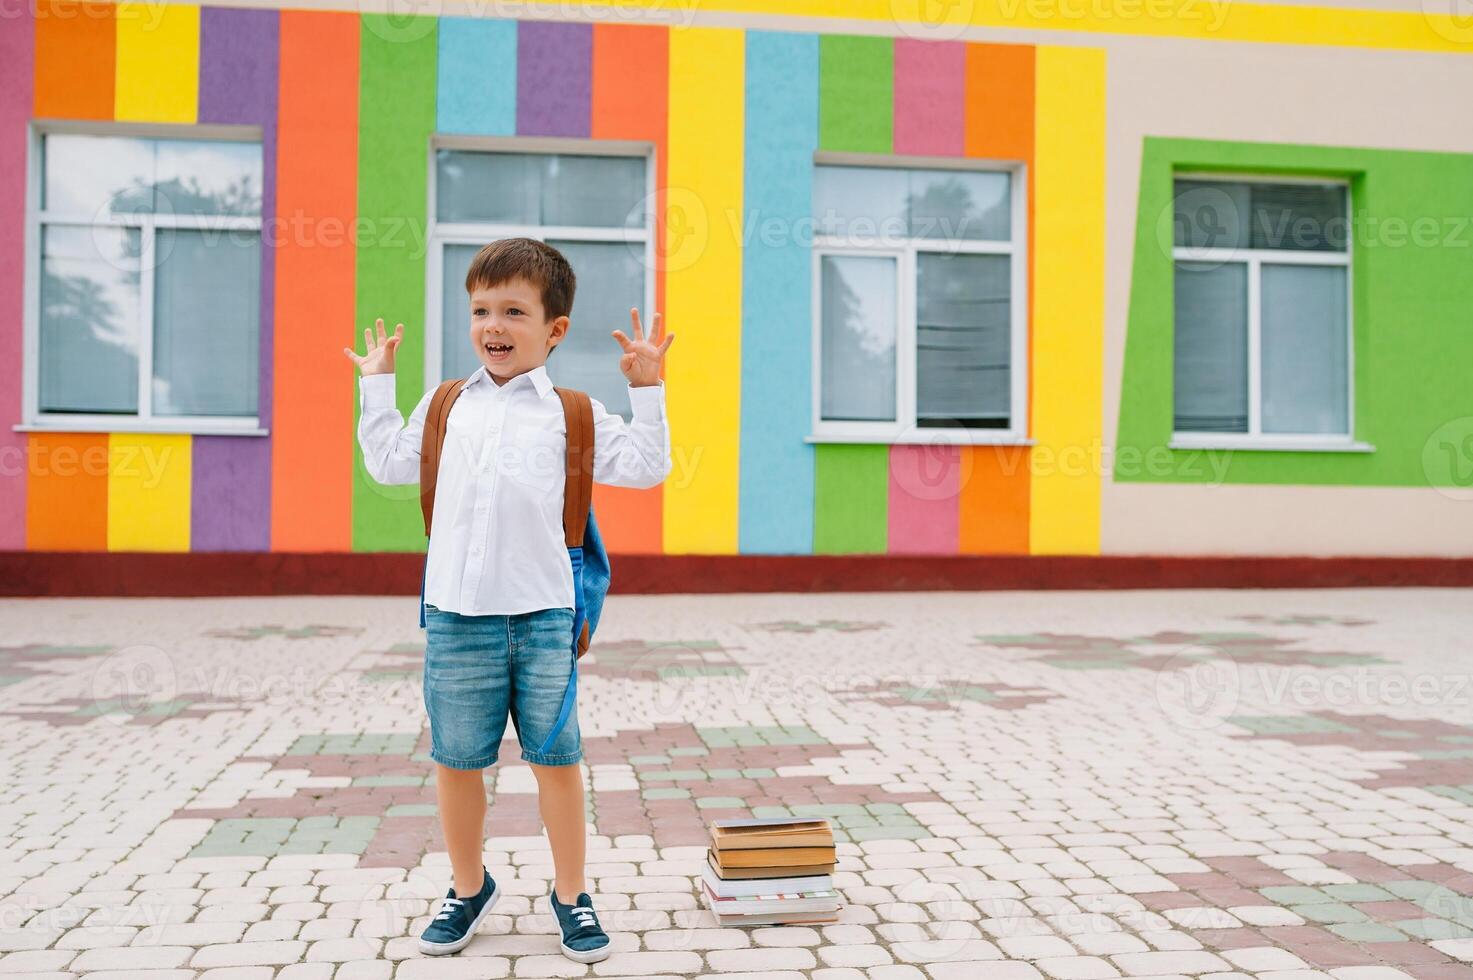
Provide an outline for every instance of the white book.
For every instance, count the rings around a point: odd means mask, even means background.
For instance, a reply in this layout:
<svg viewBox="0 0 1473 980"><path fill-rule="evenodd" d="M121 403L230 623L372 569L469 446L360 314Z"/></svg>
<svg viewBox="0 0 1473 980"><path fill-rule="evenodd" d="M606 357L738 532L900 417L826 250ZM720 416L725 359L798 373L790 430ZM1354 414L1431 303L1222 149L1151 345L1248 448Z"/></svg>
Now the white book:
<svg viewBox="0 0 1473 980"><path fill-rule="evenodd" d="M789 915L800 917L836 912L839 906L839 897L836 891L755 896L747 899L717 898L707 889L703 889L703 897L707 906L723 920L730 916L759 915Z"/></svg>
<svg viewBox="0 0 1473 980"><path fill-rule="evenodd" d="M824 891L833 890L833 876L828 874L809 876L780 878L722 879L707 865L703 877L708 888L718 896L724 898L739 898L777 893Z"/></svg>

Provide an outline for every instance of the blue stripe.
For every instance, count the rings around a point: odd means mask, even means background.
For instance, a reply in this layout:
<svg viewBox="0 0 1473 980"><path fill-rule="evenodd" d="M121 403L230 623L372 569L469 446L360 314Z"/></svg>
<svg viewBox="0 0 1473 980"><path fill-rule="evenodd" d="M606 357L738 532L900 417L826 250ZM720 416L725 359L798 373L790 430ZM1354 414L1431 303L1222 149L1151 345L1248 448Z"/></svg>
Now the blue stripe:
<svg viewBox="0 0 1473 980"><path fill-rule="evenodd" d="M482 135L509 135L515 133L517 80L517 28L515 20L446 17L439 20L438 53L437 132Z"/></svg>
<svg viewBox="0 0 1473 980"><path fill-rule="evenodd" d="M809 433L811 410L811 201L812 159L818 143L818 43L816 35L751 31L747 32L746 73L741 425L739 508L739 551L743 553L811 553L813 540L814 450L802 440Z"/></svg>
<svg viewBox="0 0 1473 980"><path fill-rule="evenodd" d="M425 594L426 588L428 553L427 551L424 566L422 570L422 581L420 594L419 615L419 625L422 629L426 628Z"/></svg>
<svg viewBox="0 0 1473 980"><path fill-rule="evenodd" d="M573 573L575 599L571 649L572 667L558 715L549 733L537 751L542 754L548 754L573 712L576 704L578 664L577 648L585 617L585 599L583 589L583 547L575 546L567 549Z"/></svg>

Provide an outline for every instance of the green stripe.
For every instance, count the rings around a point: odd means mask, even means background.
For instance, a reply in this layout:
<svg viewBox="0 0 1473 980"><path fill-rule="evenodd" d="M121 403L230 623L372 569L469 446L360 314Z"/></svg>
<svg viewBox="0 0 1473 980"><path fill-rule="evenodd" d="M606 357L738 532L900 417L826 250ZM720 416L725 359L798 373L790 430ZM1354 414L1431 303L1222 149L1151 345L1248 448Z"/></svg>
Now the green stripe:
<svg viewBox="0 0 1473 980"><path fill-rule="evenodd" d="M883 553L887 550L888 524L889 446L869 444L820 444L815 447L815 496L814 553Z"/></svg>
<svg viewBox="0 0 1473 980"><path fill-rule="evenodd" d="M819 149L827 151L891 153L893 141L893 40L889 38L824 34L819 40ZM820 444L815 446L815 502L813 551L817 553L885 553L888 539L889 446L868 444Z"/></svg>
<svg viewBox="0 0 1473 980"><path fill-rule="evenodd" d="M820 149L832 151L891 153L893 140L893 38L825 34L820 39Z"/></svg>
<svg viewBox="0 0 1473 980"><path fill-rule="evenodd" d="M356 331L382 317L389 332L401 321L406 333L396 355L396 394L400 410L407 418L424 392L425 248L428 141L435 127L437 38L435 29L405 37L394 20L380 15L363 15L361 33L359 127L358 242L356 272ZM382 486L367 475L355 437L360 409L354 384L353 550L357 551L399 550L424 551L425 540L417 485Z"/></svg>

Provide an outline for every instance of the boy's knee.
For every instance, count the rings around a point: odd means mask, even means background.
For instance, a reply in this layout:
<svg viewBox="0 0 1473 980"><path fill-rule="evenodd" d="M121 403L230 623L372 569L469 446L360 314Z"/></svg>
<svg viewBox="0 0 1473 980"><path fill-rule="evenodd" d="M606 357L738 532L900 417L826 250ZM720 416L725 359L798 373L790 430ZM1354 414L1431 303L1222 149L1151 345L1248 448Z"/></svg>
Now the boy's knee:
<svg viewBox="0 0 1473 980"><path fill-rule="evenodd" d="M527 759L527 764L537 778L565 779L570 778L581 773L580 760L555 764L534 762Z"/></svg>

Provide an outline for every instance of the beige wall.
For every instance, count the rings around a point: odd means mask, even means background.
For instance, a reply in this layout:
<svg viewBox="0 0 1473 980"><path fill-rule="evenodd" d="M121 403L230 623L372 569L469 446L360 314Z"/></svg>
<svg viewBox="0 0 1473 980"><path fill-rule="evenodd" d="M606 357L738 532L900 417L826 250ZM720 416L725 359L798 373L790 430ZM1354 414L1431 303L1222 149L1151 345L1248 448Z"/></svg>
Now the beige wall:
<svg viewBox="0 0 1473 980"><path fill-rule="evenodd" d="M1115 445L1142 146L1145 136L1193 137L1473 153L1473 116L1466 109L1467 92L1473 91L1473 57L1382 51L1123 39L1110 43L1107 107L1107 262L1104 408L1106 444ZM1115 483L1106 475L1102 503L1102 551L1107 553L1473 555L1473 500L1457 500L1431 487L1386 488Z"/></svg>

